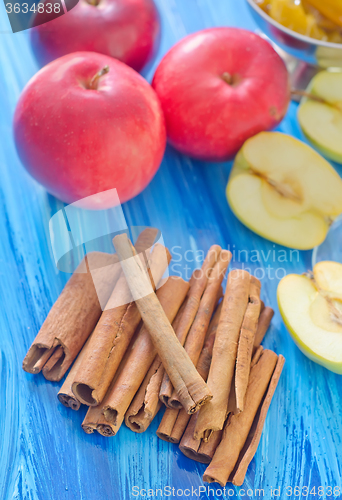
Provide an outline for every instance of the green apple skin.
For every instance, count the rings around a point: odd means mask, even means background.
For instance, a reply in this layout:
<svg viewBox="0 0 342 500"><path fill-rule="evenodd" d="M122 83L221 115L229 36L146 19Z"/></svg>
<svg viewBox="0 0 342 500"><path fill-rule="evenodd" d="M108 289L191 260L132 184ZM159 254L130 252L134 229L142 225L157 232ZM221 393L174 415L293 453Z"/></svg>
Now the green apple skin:
<svg viewBox="0 0 342 500"><path fill-rule="evenodd" d="M301 114L303 109L302 105L310 99L307 97L303 97L298 108L297 116L302 131L307 140L321 153L327 158L342 165L342 155L326 147L313 138L305 129L302 124ZM328 73L326 71L317 74L311 81L306 90L310 94L314 95L318 97L322 97L316 90L315 86L318 79L321 78L324 73ZM341 139L342 142L342 136Z"/></svg>
<svg viewBox="0 0 342 500"><path fill-rule="evenodd" d="M299 337L295 331L291 327L283 310L279 299L279 295L277 293L279 311L280 311L282 318L287 329L295 343L304 355L314 362L337 374L342 374L342 363L338 363L331 361L329 361L324 358L320 356L309 348Z"/></svg>

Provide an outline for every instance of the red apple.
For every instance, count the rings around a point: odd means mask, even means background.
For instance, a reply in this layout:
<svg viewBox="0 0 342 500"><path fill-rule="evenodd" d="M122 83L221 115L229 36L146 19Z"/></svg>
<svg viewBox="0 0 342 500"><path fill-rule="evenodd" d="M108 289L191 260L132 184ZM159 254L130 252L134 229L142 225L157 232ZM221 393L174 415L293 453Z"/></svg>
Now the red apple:
<svg viewBox="0 0 342 500"><path fill-rule="evenodd" d="M51 21L45 22L52 16L46 13L36 13L32 24L45 23L31 29L31 41L34 52L40 64L44 65L53 60L69 53L80 51L92 51L102 53L118 59L140 72L152 58L159 41L160 25L158 12L152 0L79 0L78 4L66 14ZM43 4L51 2L51 0L44 0Z"/></svg>
<svg viewBox="0 0 342 500"><path fill-rule="evenodd" d="M281 121L285 114L289 103L290 95L288 74L284 63L268 42L250 31L234 28L214 28L201 31L186 37L173 47L163 58L156 71L152 84L158 95L164 112L169 142L180 152L199 159L210 161L223 161L231 158L241 147L248 138L262 131L271 129Z"/></svg>
<svg viewBox="0 0 342 500"><path fill-rule="evenodd" d="M51 193L62 200L69 203L116 187L121 202L128 200L142 191L152 179L158 168L163 156L166 140L164 120L158 99L150 85L135 71L119 61L104 55L91 52L79 52L62 57L47 65L34 76L23 90L15 111L14 122L15 143L22 162L31 175ZM96 197L87 208L106 208L107 199ZM97 75L104 67L103 76Z"/></svg>

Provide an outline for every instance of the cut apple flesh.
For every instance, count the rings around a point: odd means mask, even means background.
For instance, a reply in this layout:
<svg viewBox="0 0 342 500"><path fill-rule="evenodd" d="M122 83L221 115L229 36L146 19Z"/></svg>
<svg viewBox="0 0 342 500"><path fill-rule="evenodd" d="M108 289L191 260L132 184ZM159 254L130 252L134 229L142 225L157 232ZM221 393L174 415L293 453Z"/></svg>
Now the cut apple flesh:
<svg viewBox="0 0 342 500"><path fill-rule="evenodd" d="M338 373L342 373L342 301L338 299L331 299L330 296L338 297L342 284L342 265L337 263L321 262L314 268L313 277L294 275L287 275L278 285L278 300L280 311L285 323L298 346L309 358ZM325 289L321 289L314 278L322 279L322 274ZM330 275L333 267L337 270L336 274ZM325 292L329 292L328 297Z"/></svg>
<svg viewBox="0 0 342 500"><path fill-rule="evenodd" d="M318 292L315 298L311 305L310 309L310 313L313 323L317 326L321 328L330 332L338 332L342 335L342 321L341 302L339 305L338 301L333 301L327 300L327 298L319 293ZM340 338L340 342L342 342L342 338Z"/></svg>
<svg viewBox="0 0 342 500"><path fill-rule="evenodd" d="M338 162L342 162L342 72L329 72L325 71L318 74L312 81L308 89L308 92L323 99L327 103L321 103L309 98L303 99L298 111L298 116L299 122L304 132L311 142L328 157Z"/></svg>
<svg viewBox="0 0 342 500"><path fill-rule="evenodd" d="M271 241L290 247L302 249L309 249L321 243L325 238L332 220L342 212L342 181L331 165L310 147L291 137L281 133L263 132L246 141L236 158L227 187L227 197L230 205L236 216L248 227Z"/></svg>
<svg viewBox="0 0 342 500"><path fill-rule="evenodd" d="M342 265L339 263L331 261L324 261L316 264L313 270L313 274L314 280L318 288L329 293L329 295L337 299L342 300Z"/></svg>
<svg viewBox="0 0 342 500"><path fill-rule="evenodd" d="M324 304L325 317L329 318L330 328L334 328L334 331L339 331L342 327L342 265L338 263L330 261L324 261L316 264L313 270L313 278L315 285L319 292L318 297L323 305ZM315 319L320 321L319 316Z"/></svg>

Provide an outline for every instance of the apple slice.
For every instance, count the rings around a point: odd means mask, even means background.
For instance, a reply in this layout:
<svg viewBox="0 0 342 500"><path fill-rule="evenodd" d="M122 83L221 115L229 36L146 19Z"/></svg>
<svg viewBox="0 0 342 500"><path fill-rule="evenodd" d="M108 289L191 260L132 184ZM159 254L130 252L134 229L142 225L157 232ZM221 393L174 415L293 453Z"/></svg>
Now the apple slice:
<svg viewBox="0 0 342 500"><path fill-rule="evenodd" d="M322 71L315 76L308 87L308 94L311 94L314 98L304 97L298 110L298 116L299 122L304 133L317 149L318 149L327 157L337 162L342 163L342 72L336 72ZM320 98L323 102L318 102Z"/></svg>
<svg viewBox="0 0 342 500"><path fill-rule="evenodd" d="M282 279L278 286L277 296L279 308L284 321L292 337L297 345L307 357L336 373L342 374L342 264L326 261L318 263L314 268L312 276L291 274Z"/></svg>
<svg viewBox="0 0 342 500"><path fill-rule="evenodd" d="M231 208L235 214L246 226L267 239L288 247L306 250L311 249L324 241L331 223L342 211L342 180L329 163L309 146L287 135L275 132L263 132L246 141L236 157L226 190L227 198Z"/></svg>

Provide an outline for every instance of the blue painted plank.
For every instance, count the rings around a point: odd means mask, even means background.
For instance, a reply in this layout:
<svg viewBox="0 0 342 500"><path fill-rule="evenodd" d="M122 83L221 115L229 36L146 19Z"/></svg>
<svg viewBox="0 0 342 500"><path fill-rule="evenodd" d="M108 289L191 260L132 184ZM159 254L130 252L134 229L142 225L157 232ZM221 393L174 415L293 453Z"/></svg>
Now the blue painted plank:
<svg viewBox="0 0 342 500"><path fill-rule="evenodd" d="M57 403L58 384L47 383L42 376L30 376L21 370L22 359L51 306L68 278L67 274L57 271L53 261L48 232L49 218L64 205L45 192L23 169L15 152L11 124L16 103L23 86L38 69L31 52L27 33L11 34L4 6L0 3L0 128L1 134L0 165L1 172L0 195L0 326L1 405L0 416L0 497L4 499L33 500L64 500L133 499L132 488L163 488L169 484L177 490L194 487L197 493L205 467L184 457L177 447L158 440L155 434L160 414L145 434L135 434L123 427L115 438L84 434L80 427L86 410L71 412ZM280 498L295 498L286 494L286 486L316 486L341 486L342 396L341 378L306 359L293 344L281 320L276 304L277 268L284 268L284 273L305 271L311 267L311 252L292 253L253 234L234 217L227 204L224 193L231 163L210 165L191 160L168 148L162 165L150 186L138 197L123 206L128 225L155 225L162 231L167 245L175 252L183 254L188 250L206 250L214 241L236 252L232 265L249 267L263 277L263 298L277 311L264 345L287 357L285 369L270 409L257 453L249 468L244 488L264 489L265 498L272 498L271 488L280 488ZM163 27L161 46L156 60L148 76L149 80L162 55L177 41L188 33L212 26L230 25L256 29L242 0L157 0ZM296 107L293 103L279 130L302 138L296 119ZM189 252L190 262L173 263L170 270L176 274L187 265L191 271L196 265ZM200 493L200 498L220 498L220 488L214 485L210 494ZM233 498L241 498L242 490L232 487ZM250 257L259 254L259 263L250 263ZM330 498L311 494L300 498ZM257 494L247 495L243 498L257 498Z"/></svg>

